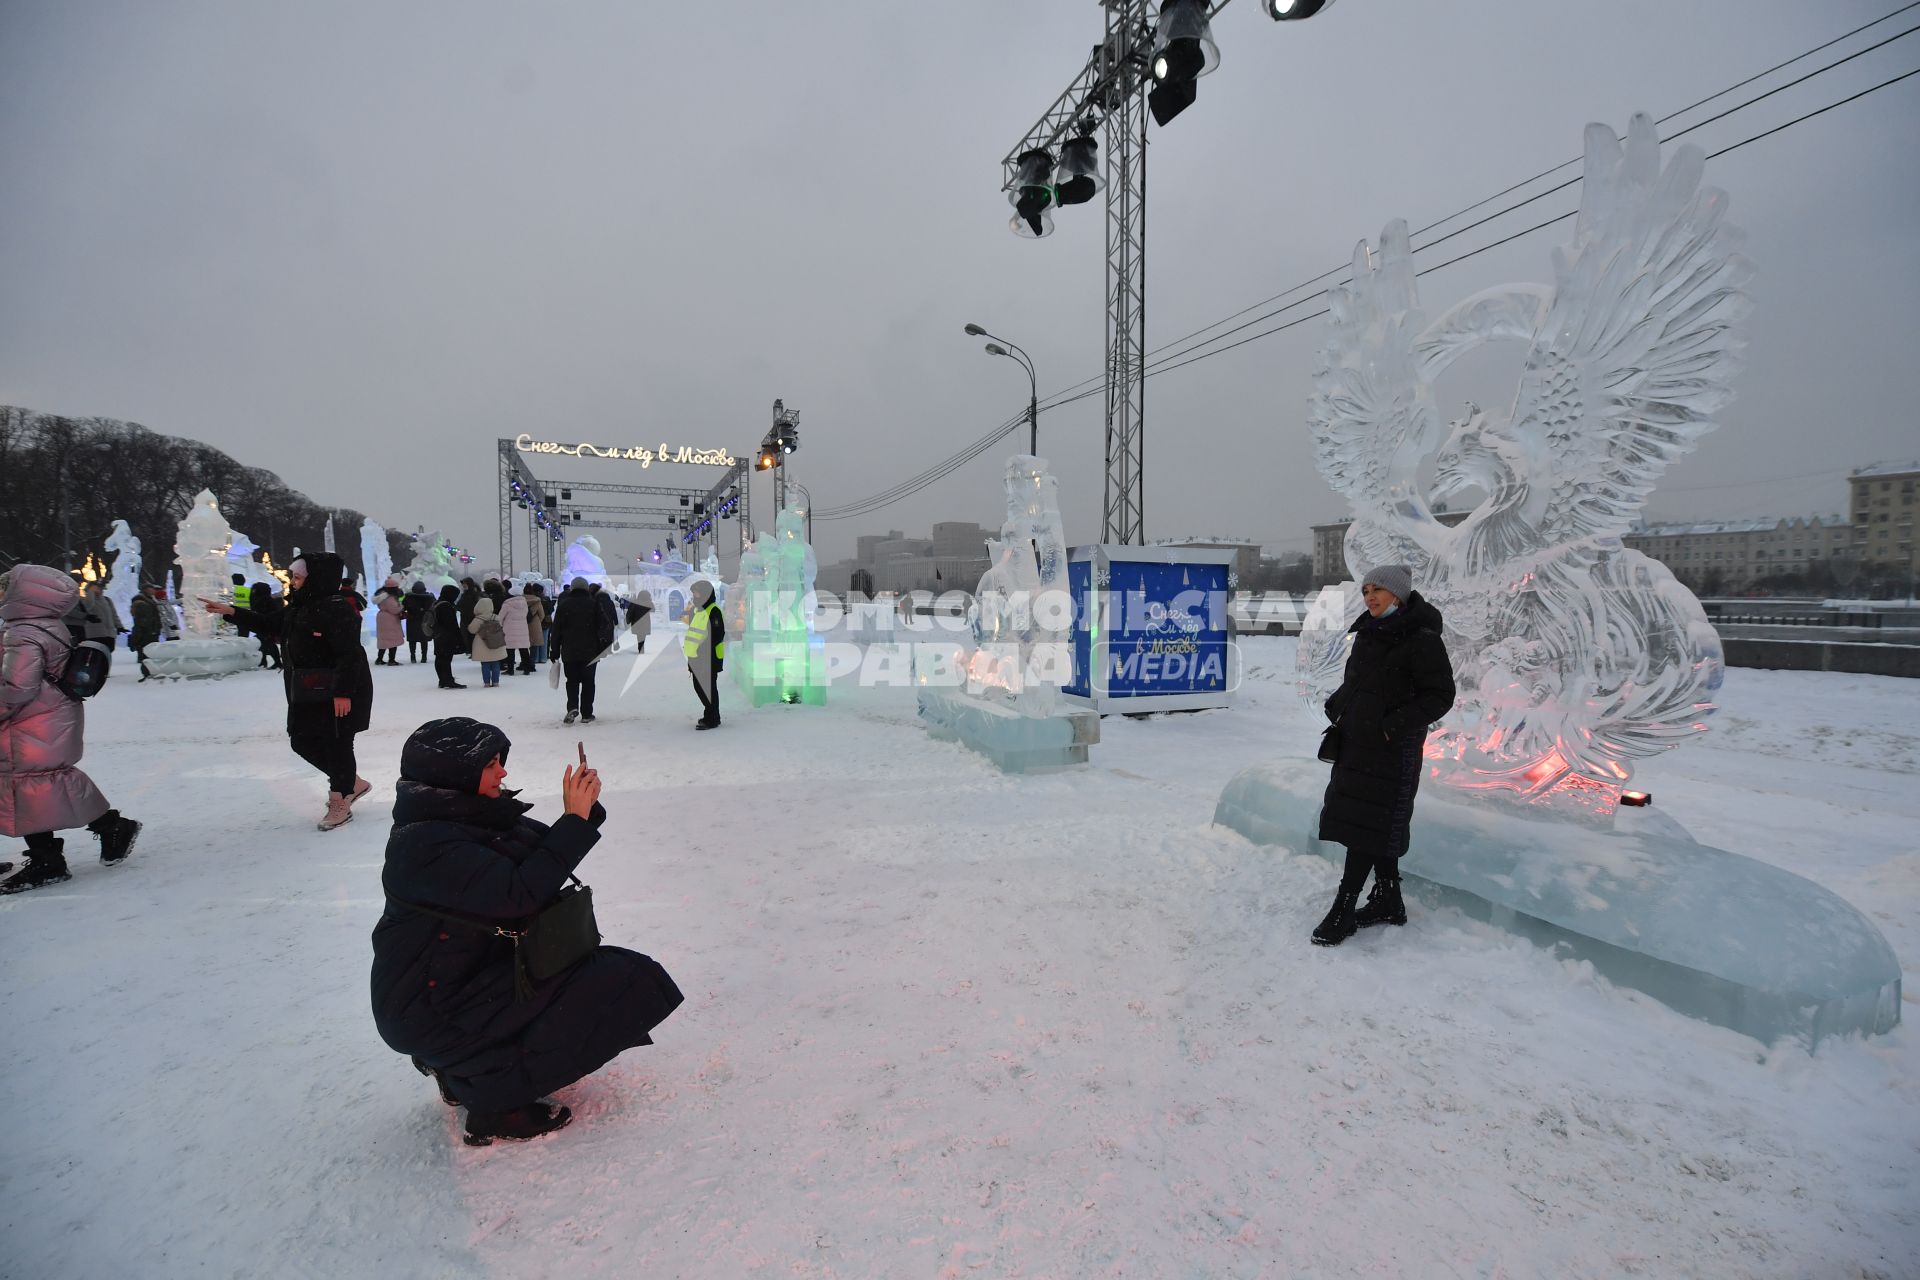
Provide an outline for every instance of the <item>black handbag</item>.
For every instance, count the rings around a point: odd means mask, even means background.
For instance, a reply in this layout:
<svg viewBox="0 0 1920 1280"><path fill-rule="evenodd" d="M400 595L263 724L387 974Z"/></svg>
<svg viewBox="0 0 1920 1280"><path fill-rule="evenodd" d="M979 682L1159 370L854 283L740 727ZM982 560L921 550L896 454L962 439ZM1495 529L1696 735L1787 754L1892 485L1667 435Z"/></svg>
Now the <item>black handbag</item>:
<svg viewBox="0 0 1920 1280"><path fill-rule="evenodd" d="M337 673L334 668L289 668L290 676L288 684L290 704L299 705L330 703L336 695Z"/></svg>
<svg viewBox="0 0 1920 1280"><path fill-rule="evenodd" d="M558 976L593 953L602 940L593 911L591 889L570 874L571 885L564 886L553 904L515 924L487 921L400 899L390 899L397 904L474 931L512 940L514 948L514 972L516 1000L524 1000L532 996L532 983Z"/></svg>

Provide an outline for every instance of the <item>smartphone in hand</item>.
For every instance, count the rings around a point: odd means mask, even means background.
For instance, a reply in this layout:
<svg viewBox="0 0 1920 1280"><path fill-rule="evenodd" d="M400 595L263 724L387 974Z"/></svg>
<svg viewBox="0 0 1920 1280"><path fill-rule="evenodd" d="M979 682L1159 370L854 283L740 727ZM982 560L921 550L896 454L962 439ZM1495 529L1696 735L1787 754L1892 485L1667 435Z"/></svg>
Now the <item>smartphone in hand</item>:
<svg viewBox="0 0 1920 1280"><path fill-rule="evenodd" d="M583 741L577 740L577 747L579 763L582 768L587 767L587 759L585 754Z"/></svg>

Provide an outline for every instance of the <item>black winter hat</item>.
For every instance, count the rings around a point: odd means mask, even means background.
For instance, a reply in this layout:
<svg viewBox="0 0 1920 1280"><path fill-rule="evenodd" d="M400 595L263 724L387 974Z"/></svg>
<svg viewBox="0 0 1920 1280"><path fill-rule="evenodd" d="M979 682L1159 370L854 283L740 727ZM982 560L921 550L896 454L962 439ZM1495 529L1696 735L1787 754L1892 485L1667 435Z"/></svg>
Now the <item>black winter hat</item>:
<svg viewBox="0 0 1920 1280"><path fill-rule="evenodd" d="M439 788L476 795L484 768L497 755L504 765L511 745L503 730L468 717L451 717L428 722L413 732L402 749L401 778Z"/></svg>
<svg viewBox="0 0 1920 1280"><path fill-rule="evenodd" d="M299 558L305 562L307 572L302 594L309 598L330 594L339 590L345 577L345 564L337 554L326 552L303 553Z"/></svg>
<svg viewBox="0 0 1920 1280"><path fill-rule="evenodd" d="M441 587L438 598L442 601L457 602L460 595L459 589L450 583Z"/></svg>

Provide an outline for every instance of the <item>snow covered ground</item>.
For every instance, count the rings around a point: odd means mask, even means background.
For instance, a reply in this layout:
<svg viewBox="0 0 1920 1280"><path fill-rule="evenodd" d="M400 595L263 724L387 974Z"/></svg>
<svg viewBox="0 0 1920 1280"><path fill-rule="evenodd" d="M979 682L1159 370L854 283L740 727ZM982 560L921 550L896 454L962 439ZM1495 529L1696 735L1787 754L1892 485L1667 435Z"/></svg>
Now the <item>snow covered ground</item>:
<svg viewBox="0 0 1920 1280"><path fill-rule="evenodd" d="M731 709L721 732L698 735L684 669L664 658L586 729L564 729L544 676L441 693L427 665L377 670L376 730L362 737L362 769L377 787L347 828L317 832L324 785L286 750L278 682L264 673L193 686L114 682L91 707L86 765L117 804L149 825L127 865L103 870L80 832L73 882L0 902L5 1069L0 1091L0 1274L25 1278L219 1276L1384 1277L1892 1277L1920 1275L1920 1037L1911 1021L1885 1037L1777 1050L1697 1022L1458 914L1415 908L1414 922L1323 951L1307 943L1336 878L1324 860L1254 847L1209 822L1221 786L1247 761L1311 754L1318 730L1291 690L1292 640L1250 640L1248 694L1231 711L1105 723L1092 767L1065 775L1008 778L960 747L928 740L907 690L837 688L828 708ZM571 1129L535 1143L466 1149L432 1087L374 1035L365 985L398 745L424 719L458 712L499 722L515 739L510 782L554 816L560 771L580 737L606 780L611 833L583 866L608 938L659 957L689 996L645 1048L560 1095L577 1113ZM1734 669L1713 734L1643 769L1640 783L1702 840L1784 865L1830 886L1878 920L1912 976L1920 957L1920 681Z"/></svg>

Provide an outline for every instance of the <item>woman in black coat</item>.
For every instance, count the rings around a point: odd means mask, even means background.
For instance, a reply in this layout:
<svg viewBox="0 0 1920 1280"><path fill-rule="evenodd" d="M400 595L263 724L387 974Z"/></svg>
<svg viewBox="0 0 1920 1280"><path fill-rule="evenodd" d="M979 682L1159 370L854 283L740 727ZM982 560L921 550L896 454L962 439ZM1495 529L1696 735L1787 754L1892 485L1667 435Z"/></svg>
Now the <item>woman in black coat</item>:
<svg viewBox="0 0 1920 1280"><path fill-rule="evenodd" d="M460 652L468 654L471 650L472 634L469 628L475 615L477 603L481 596L479 584L469 577L462 579L457 598L457 608L458 638L460 642Z"/></svg>
<svg viewBox="0 0 1920 1280"><path fill-rule="evenodd" d="M429 658L429 638L427 622L435 603L423 581L415 580L402 599L405 635L409 650L410 663L416 663Z"/></svg>
<svg viewBox="0 0 1920 1280"><path fill-rule="evenodd" d="M1337 730L1338 752L1321 810L1318 838L1348 847L1344 872L1333 907L1311 936L1318 945L1337 945L1363 926L1406 923L1397 861L1408 849L1411 814L1420 776L1427 728L1452 709L1456 689L1438 610L1412 589L1410 569L1404 565L1377 566L1362 584L1367 610L1350 627L1354 640L1341 685L1328 699L1324 711ZM1370 870L1375 882L1366 907L1356 911L1357 898Z"/></svg>
<svg viewBox="0 0 1920 1280"><path fill-rule="evenodd" d="M524 816L531 807L500 787L511 742L498 728L460 716L424 724L405 743L382 881L389 902L373 934L372 1000L376 1026L385 1043L437 1079L446 1102L467 1106L466 1141L481 1146L497 1137L526 1139L564 1126L571 1112L538 1099L591 1073L628 1048L652 1043L650 1034L683 1000L665 969L650 958L619 947L599 946L561 974L517 990L514 944L486 926L516 926L555 902L574 869L601 838L600 778L588 767L566 769L561 783L565 814L550 826Z"/></svg>
<svg viewBox="0 0 1920 1280"><path fill-rule="evenodd" d="M433 609L432 639L435 667L440 689L458 689L467 687L454 680L452 666L453 657L462 651L466 633L460 622L460 590L449 583L442 587Z"/></svg>
<svg viewBox="0 0 1920 1280"><path fill-rule="evenodd" d="M305 554L288 566L291 583L285 606L276 623L243 608L201 598L207 610L244 621L256 632L277 625L288 704L287 727L293 751L329 778L329 805L318 826L328 831L350 820L352 804L371 790L371 783L358 776L353 737L369 726L373 689L369 663L361 643L360 616L343 592L344 564L336 554L323 552Z"/></svg>

